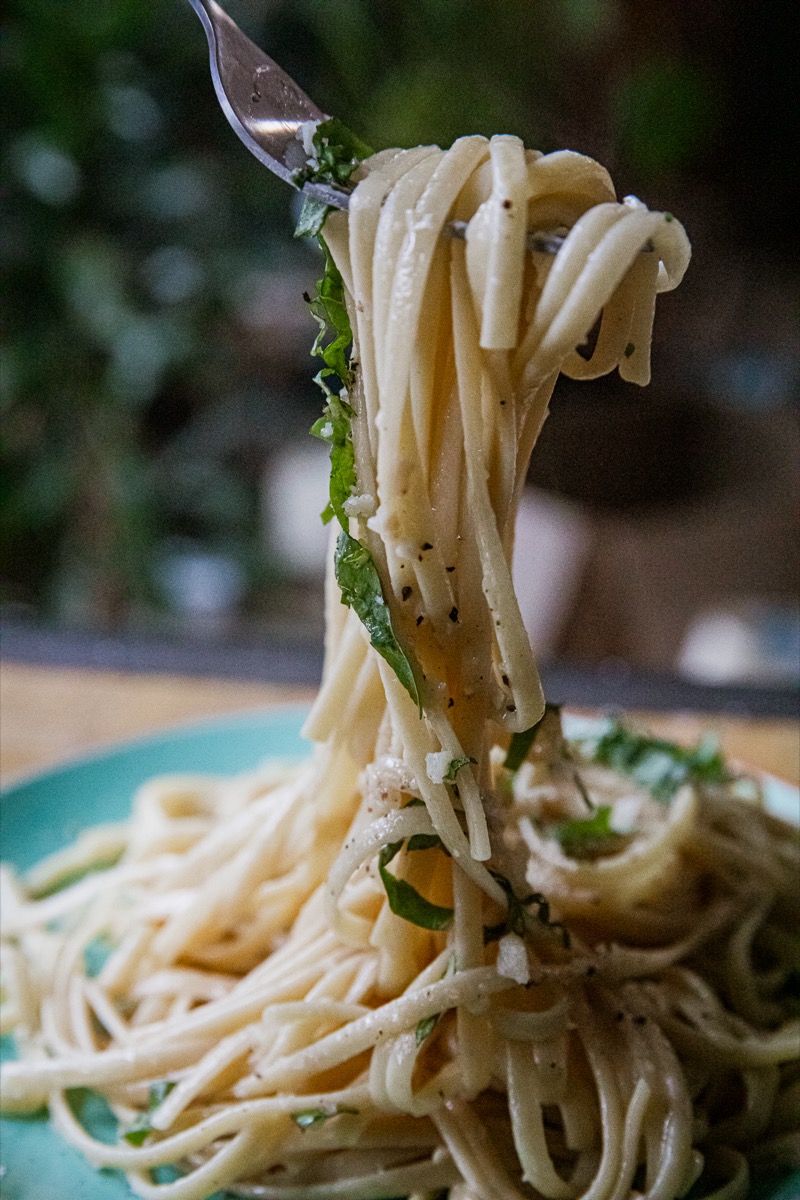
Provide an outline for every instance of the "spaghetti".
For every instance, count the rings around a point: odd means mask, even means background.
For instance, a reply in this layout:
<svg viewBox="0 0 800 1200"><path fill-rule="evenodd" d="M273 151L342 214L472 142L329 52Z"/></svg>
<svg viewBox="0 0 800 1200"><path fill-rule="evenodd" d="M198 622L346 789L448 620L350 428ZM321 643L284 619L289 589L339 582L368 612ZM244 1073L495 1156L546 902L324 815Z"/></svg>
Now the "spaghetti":
<svg viewBox="0 0 800 1200"><path fill-rule="evenodd" d="M3 1027L14 1031L22 1060L3 1067L3 1106L21 1113L48 1103L55 1127L96 1165L124 1170L134 1193L152 1200L201 1200L217 1190L264 1200L382 1200L448 1196L453 1200L676 1198L696 1186L718 1200L745 1196L750 1163L797 1162L800 1090L797 836L760 807L708 746L685 752L615 724L593 740L564 738L557 710L546 707L509 575L515 513L530 457L558 372L586 379L616 368L625 379L646 383L655 294L679 283L690 253L681 225L631 198L617 204L607 172L579 154L527 152L515 137L472 138L451 147L382 152L362 165L349 212L328 217L327 312L345 302L355 338L349 362L343 333L323 345L325 389L340 375L316 432L332 444L331 515L336 517L326 588L327 640L323 683L305 728L316 749L302 768L274 765L234 779L164 777L142 788L126 825L93 831L22 880L4 868ZM119 1142L105 1145L82 1126L70 1098L77 1086L100 1091L119 1119ZM525 248L529 228L567 234L556 258ZM450 220L467 222L463 242L444 235ZM102 864L75 884L59 886L69 874ZM600 320L592 354L578 350Z"/></svg>

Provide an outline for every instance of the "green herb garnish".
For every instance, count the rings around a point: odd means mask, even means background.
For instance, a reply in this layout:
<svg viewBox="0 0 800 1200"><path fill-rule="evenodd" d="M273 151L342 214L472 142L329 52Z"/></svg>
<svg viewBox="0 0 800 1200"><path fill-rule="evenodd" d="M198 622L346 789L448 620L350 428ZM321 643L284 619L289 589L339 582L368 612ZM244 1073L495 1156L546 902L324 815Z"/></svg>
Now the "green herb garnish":
<svg viewBox="0 0 800 1200"><path fill-rule="evenodd" d="M444 782L455 783L457 773L464 767L470 764L476 764L477 760L470 756L463 756L451 760L447 771L444 777Z"/></svg>
<svg viewBox="0 0 800 1200"><path fill-rule="evenodd" d="M404 841L400 840L383 847L380 852L378 862L380 876L387 894L390 909L396 915L420 927L435 931L446 930L451 926L454 914L452 908L435 905L428 901L411 885L405 880L399 879L388 870L388 865L401 849Z"/></svg>
<svg viewBox="0 0 800 1200"><path fill-rule="evenodd" d="M504 764L505 768L510 771L516 772L525 760L537 737L546 717L552 713L560 717L561 706L547 703L541 718L527 730L512 735Z"/></svg>
<svg viewBox="0 0 800 1200"><path fill-rule="evenodd" d="M331 468L329 487L330 502L322 514L323 522L327 524L335 514L343 528L347 528L348 518L343 505L356 489L355 459L351 433L352 408L341 396L332 392L320 381L328 397L328 402L321 416L310 429L312 435L329 444Z"/></svg>
<svg viewBox="0 0 800 1200"><path fill-rule="evenodd" d="M176 1086L175 1082L164 1080L152 1085L149 1090L149 1102L147 1111L139 1114L131 1127L123 1133L123 1137L130 1145L141 1146L152 1131L151 1117L153 1113Z"/></svg>
<svg viewBox="0 0 800 1200"><path fill-rule="evenodd" d="M447 853L438 834L418 834L408 838L407 849L410 851L418 851L436 848L440 848Z"/></svg>
<svg viewBox="0 0 800 1200"><path fill-rule="evenodd" d="M372 149L336 118L330 118L318 124L312 138L313 156L308 164L293 174L292 180L299 189L307 183L324 183L343 188L361 161L373 153ZM312 195L306 195L295 231L295 236L318 236L332 207L323 200Z"/></svg>
<svg viewBox="0 0 800 1200"><path fill-rule="evenodd" d="M525 760L532 746L541 723L541 719L526 731L513 734L507 753L504 765L506 769L516 772Z"/></svg>
<svg viewBox="0 0 800 1200"><path fill-rule="evenodd" d="M290 1117L299 1128L304 1131L328 1120L333 1117L345 1114L358 1115L359 1109L340 1105L329 1111L318 1108L307 1109L291 1113Z"/></svg>
<svg viewBox="0 0 800 1200"><path fill-rule="evenodd" d="M369 550L343 530L338 537L334 560L335 575L342 594L342 602L355 611L370 635L371 644L392 668L418 708L422 712L419 692L412 668L393 631L389 610L383 595L380 579Z"/></svg>
<svg viewBox="0 0 800 1200"><path fill-rule="evenodd" d="M316 294L312 297L305 295L311 313L320 328L311 349L311 354L322 358L326 368L316 382L328 375L335 374L343 386L347 386L352 377L348 353L352 340L352 329L345 302L343 279L324 240L321 236L319 240L325 257L323 277L316 283Z"/></svg>
<svg viewBox="0 0 800 1200"><path fill-rule="evenodd" d="M421 1046L425 1040L429 1037L439 1020L441 1014L436 1013L419 1021L416 1027L416 1046Z"/></svg>
<svg viewBox="0 0 800 1200"><path fill-rule="evenodd" d="M697 747L687 749L665 740L654 738L634 732L615 721L610 728L599 740L591 756L596 762L610 767L632 777L661 803L668 803L685 783L715 784L728 782L730 778L716 740L709 737L702 740Z"/></svg>
<svg viewBox="0 0 800 1200"><path fill-rule="evenodd" d="M311 353L322 358L325 365L315 379L327 397L323 416L316 421L310 432L330 444L331 466L329 501L321 517L327 523L335 514L342 527L335 555L335 572L345 606L352 607L369 632L372 646L388 662L422 714L419 692L409 660L395 636L379 576L369 550L349 535L349 519L343 505L358 487L351 429L353 411L346 397L353 380L350 353L352 330L346 306L343 279L320 232L328 209L324 204L322 215L313 228L302 214L299 229L318 235L325 258L325 266L314 297L305 297L319 328ZM311 180L337 184L345 183L360 159L372 151L335 119L321 123L314 133L315 162L294 177L298 187ZM332 391L328 381L338 379L340 392Z"/></svg>
<svg viewBox="0 0 800 1200"><path fill-rule="evenodd" d="M527 910L532 904L537 906L536 919L549 928L560 932L564 947L569 949L570 943L569 932L561 922L551 921L549 902L541 893L533 892L521 899L517 897L509 880L498 872L491 870L490 873L506 894L508 901L508 907L505 919L494 926L484 926L483 935L484 945L497 940L510 932L524 938L527 929L528 915Z"/></svg>
<svg viewBox="0 0 800 1200"><path fill-rule="evenodd" d="M634 353L636 348L634 343L630 342L625 346L624 355L626 358L630 358Z"/></svg>
<svg viewBox="0 0 800 1200"><path fill-rule="evenodd" d="M619 847L625 836L612 828L610 821L612 810L611 805L601 805L594 810L592 816L582 819L571 820L558 824L549 831L557 840L566 854L573 858L591 858L600 854L612 852Z"/></svg>

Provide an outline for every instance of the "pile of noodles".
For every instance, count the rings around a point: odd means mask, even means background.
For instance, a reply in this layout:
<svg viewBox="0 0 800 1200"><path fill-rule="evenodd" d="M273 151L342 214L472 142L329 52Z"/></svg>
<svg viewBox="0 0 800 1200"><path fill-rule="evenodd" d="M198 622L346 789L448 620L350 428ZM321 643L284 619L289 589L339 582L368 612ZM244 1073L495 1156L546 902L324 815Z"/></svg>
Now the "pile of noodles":
<svg viewBox="0 0 800 1200"><path fill-rule="evenodd" d="M128 822L92 830L23 878L3 869L3 1030L14 1030L20 1060L3 1068L2 1105L20 1113L48 1104L55 1127L95 1165L123 1170L134 1193L155 1200L199 1200L221 1190L265 1200L528 1199L671 1200L685 1194L743 1198L752 1167L800 1164L798 839L725 771L710 779L688 768L665 801L633 772L600 761L590 745L565 739L546 716L538 676L511 582L514 520L530 457L558 374L587 379L615 369L632 382L647 383L655 294L677 285L690 257L680 223L629 198L618 204L606 171L570 151L541 156L511 137L472 137L451 147L382 152L363 164L349 212L328 218L329 281L341 278L355 342L342 393L332 393L324 430L350 480L338 502L327 589L327 644L323 684L305 727L315 750L302 766L273 763L237 778L161 777L139 790ZM75 1098L78 1087L101 1093L119 1120L118 1142L106 1145L83 1128ZM530 229L567 236L557 255L527 246ZM451 237L451 221L466 222L465 238ZM600 319L592 352L582 347Z"/></svg>

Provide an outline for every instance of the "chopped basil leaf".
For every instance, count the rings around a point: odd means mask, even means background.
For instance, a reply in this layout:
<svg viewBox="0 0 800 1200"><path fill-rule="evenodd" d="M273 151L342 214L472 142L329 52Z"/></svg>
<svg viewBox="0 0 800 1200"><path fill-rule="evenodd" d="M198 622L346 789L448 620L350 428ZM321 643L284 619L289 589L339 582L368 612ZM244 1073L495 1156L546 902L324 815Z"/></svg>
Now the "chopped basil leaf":
<svg viewBox="0 0 800 1200"><path fill-rule="evenodd" d="M668 803L686 782L711 784L727 782L730 778L714 738L704 738L696 748L687 749L665 740L650 737L635 732L615 721L610 728L599 740L592 754L593 759L632 777L661 803Z"/></svg>
<svg viewBox="0 0 800 1200"><path fill-rule="evenodd" d="M555 826L550 832L557 839L565 853L572 858L582 858L593 857L599 854L611 852L619 846L624 836L610 826L610 820L612 809L610 805L602 805L595 809L591 817L566 821Z"/></svg>
<svg viewBox="0 0 800 1200"><path fill-rule="evenodd" d="M384 598L379 576L369 550L343 530L338 538L334 559L335 575L342 594L342 602L355 611L369 633L372 645L392 668L418 708L422 712L419 692L410 662L398 642L393 630L389 610Z"/></svg>
<svg viewBox="0 0 800 1200"><path fill-rule="evenodd" d="M527 927L527 908L534 904L537 906L537 919L550 929L560 931L564 947L569 949L570 943L569 933L562 923L550 919L549 901L540 893L530 893L521 899L516 896L509 880L498 872L491 870L491 874L505 892L508 899L508 909L504 921L492 926L484 926L483 935L484 945L496 940L510 932L524 938Z"/></svg>
<svg viewBox="0 0 800 1200"><path fill-rule="evenodd" d="M456 774L465 766L478 763L476 759L470 756L463 756L451 760L447 771L443 778L445 782L455 783Z"/></svg>
<svg viewBox="0 0 800 1200"><path fill-rule="evenodd" d="M322 358L328 370L338 376L342 384L346 385L351 375L347 351L352 341L352 330L345 303L343 279L324 240L319 238L324 253L325 261L323 276L317 283L315 296L308 299L310 311L320 328L311 350L311 354ZM325 337L332 335L332 340L325 344Z"/></svg>
<svg viewBox="0 0 800 1200"><path fill-rule="evenodd" d="M312 137L313 159L293 174L292 183L301 188L306 182L325 182L335 186L347 183L360 161L372 155L373 149L344 125L339 119L333 117L318 123Z"/></svg>
<svg viewBox="0 0 800 1200"><path fill-rule="evenodd" d="M687 760L693 778L705 783L725 783L731 779L720 751L718 739L712 735L705 735L695 748L687 752Z"/></svg>
<svg viewBox="0 0 800 1200"><path fill-rule="evenodd" d="M436 1013L419 1021L416 1027L416 1043L418 1047L429 1037L439 1020L440 1014Z"/></svg>
<svg viewBox="0 0 800 1200"><path fill-rule="evenodd" d="M435 834L418 834L408 838L407 849L410 851L425 850L435 848L443 848L439 835Z"/></svg>
<svg viewBox="0 0 800 1200"><path fill-rule="evenodd" d="M359 1109L341 1105L330 1111L318 1108L303 1110L291 1113L290 1117L302 1131L322 1123L335 1116L346 1114L358 1115Z"/></svg>
<svg viewBox="0 0 800 1200"><path fill-rule="evenodd" d="M411 923L423 928L436 931L445 930L451 926L453 918L453 909L436 905L428 901L412 886L406 881L396 878L388 869L388 865L401 849L403 842L402 840L383 846L380 852L378 862L380 876L386 891L391 911Z"/></svg>
<svg viewBox="0 0 800 1200"><path fill-rule="evenodd" d="M319 236L326 219L332 207L323 200L312 194L304 195L301 211L294 232L294 237L314 237Z"/></svg>
<svg viewBox="0 0 800 1200"><path fill-rule="evenodd" d="M514 892L510 882L506 877L495 871L491 871L492 875L506 893L508 900L508 909L505 924L507 930L524 937L525 929L525 913L523 905L529 901L520 901Z"/></svg>
<svg viewBox="0 0 800 1200"><path fill-rule="evenodd" d="M624 355L626 358L630 358L634 353L636 348L634 343L630 342L625 346Z"/></svg>
<svg viewBox="0 0 800 1200"><path fill-rule="evenodd" d="M149 1090L149 1101L147 1111L139 1114L131 1127L123 1133L123 1137L130 1145L141 1146L152 1131L151 1115L176 1086L175 1082L164 1080L152 1085Z"/></svg>
<svg viewBox="0 0 800 1200"><path fill-rule="evenodd" d="M525 760L534 741L539 727L541 720L525 731L513 734L504 763L505 768L513 772L517 771Z"/></svg>
<svg viewBox="0 0 800 1200"><path fill-rule="evenodd" d="M547 703L541 718L531 727L527 730L513 734L506 756L504 764L505 768L513 772L517 771L525 760L535 741L544 720L549 714L554 713L560 716L560 706Z"/></svg>
<svg viewBox="0 0 800 1200"><path fill-rule="evenodd" d="M340 396L329 390L322 379L318 379L329 400L321 416L310 429L312 435L329 444L331 467L329 486L330 503L322 515L326 524L335 513L343 528L347 528L348 518L343 506L345 502L354 492L356 485L355 461L351 432L352 407Z"/></svg>
<svg viewBox="0 0 800 1200"><path fill-rule="evenodd" d="M136 1121L132 1127L123 1134L124 1139L132 1146L141 1146L151 1131L150 1121L142 1114Z"/></svg>
<svg viewBox="0 0 800 1200"><path fill-rule="evenodd" d="M305 297L320 328L310 353L322 358L325 366L314 379L326 395L327 403L322 416L312 426L311 433L331 444L330 502L322 515L326 524L335 513L344 529L348 528L348 519L343 507L345 501L356 489L356 472L351 430L352 410L344 394L353 380L349 362L349 349L352 342L352 331L345 303L343 280L323 238L319 237L325 256L324 276L317 282L315 297ZM343 394L337 395L325 381L332 376L338 378Z"/></svg>
<svg viewBox="0 0 800 1200"><path fill-rule="evenodd" d="M326 367L315 377L328 399L323 415L312 427L312 433L331 444L330 502L321 516L326 523L335 515L343 528L335 552L335 571L344 604L353 608L368 631L373 647L390 665L422 714L419 692L409 660L397 641L375 564L367 548L349 536L349 520L343 505L355 490L357 482L351 427L353 412L344 397L333 392L325 380L331 376L337 377L343 390L353 383L349 355L353 332L347 311L342 277L320 232L328 208L307 202L301 215L300 232L317 232L325 257L325 268L314 297L307 300L320 329L312 347L312 354L321 357ZM334 117L319 124L313 134L314 160L293 177L298 187L312 180L341 185L347 181L360 160L373 152Z"/></svg>
<svg viewBox="0 0 800 1200"><path fill-rule="evenodd" d="M308 164L293 174L292 180L300 189L308 182L327 183L340 188L347 183L360 161L373 153L372 149L354 134L338 118L330 118L317 125L312 138L313 155ZM323 200L312 195L306 195L295 231L295 237L318 236L332 207Z"/></svg>

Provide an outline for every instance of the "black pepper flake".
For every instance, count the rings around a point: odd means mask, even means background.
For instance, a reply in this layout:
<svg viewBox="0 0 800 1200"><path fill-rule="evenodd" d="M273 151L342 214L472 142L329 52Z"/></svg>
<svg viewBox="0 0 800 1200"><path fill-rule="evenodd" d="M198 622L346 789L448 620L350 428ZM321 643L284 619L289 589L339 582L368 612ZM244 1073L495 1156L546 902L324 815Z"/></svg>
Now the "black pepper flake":
<svg viewBox="0 0 800 1200"><path fill-rule="evenodd" d="M426 542L421 545L421 550L426 551L433 549L433 545L429 542Z"/></svg>
<svg viewBox="0 0 800 1200"><path fill-rule="evenodd" d="M449 614L449 618L452 622L457 623L459 619L459 615L458 608L454 605Z"/></svg>
<svg viewBox="0 0 800 1200"><path fill-rule="evenodd" d="M446 706L451 709L454 705L454 698L450 697L448 701L448 705Z"/></svg>
<svg viewBox="0 0 800 1200"><path fill-rule="evenodd" d="M510 705L506 705L506 711L510 713L512 713L516 711L516 705L512 704L508 704Z"/></svg>
<svg viewBox="0 0 800 1200"><path fill-rule="evenodd" d="M401 596L403 601L407 601L412 594L413 590L411 586L407 585L402 588Z"/></svg>
<svg viewBox="0 0 800 1200"><path fill-rule="evenodd" d="M502 677L502 681L505 686L509 686L510 682L509 678L507 674L503 674Z"/></svg>
<svg viewBox="0 0 800 1200"><path fill-rule="evenodd" d="M455 567L454 565L452 566L448 566L445 568L447 573L451 573L455 571Z"/></svg>
<svg viewBox="0 0 800 1200"><path fill-rule="evenodd" d="M642 1026L646 1024L647 1018L644 1016L641 1015L634 1017L634 1024L638 1026Z"/></svg>
<svg viewBox="0 0 800 1200"><path fill-rule="evenodd" d="M423 556L424 555L420 554L418 556L418 561L422 562L423 560Z"/></svg>
<svg viewBox="0 0 800 1200"><path fill-rule="evenodd" d="M421 615L417 617L416 622L417 627L419 627L425 618Z"/></svg>
<svg viewBox="0 0 800 1200"><path fill-rule="evenodd" d="M512 203L510 199L505 199L502 203L502 208L509 211L512 207Z"/></svg>
<svg viewBox="0 0 800 1200"><path fill-rule="evenodd" d="M594 976L597 972L597 967L593 965L589 965L586 970L586 976L590 977Z"/></svg>
<svg viewBox="0 0 800 1200"><path fill-rule="evenodd" d="M309 304L313 301L308 291L304 291L302 295L303 295L303 300Z"/></svg>
<svg viewBox="0 0 800 1200"><path fill-rule="evenodd" d="M622 1011L618 1011L615 1015L615 1019L618 1023L624 1021L624 1014Z"/></svg>

